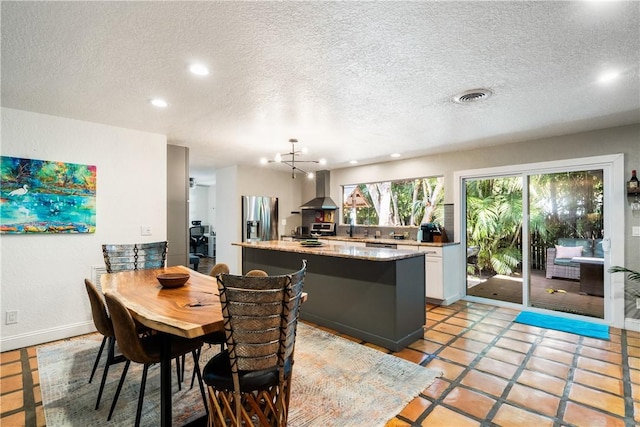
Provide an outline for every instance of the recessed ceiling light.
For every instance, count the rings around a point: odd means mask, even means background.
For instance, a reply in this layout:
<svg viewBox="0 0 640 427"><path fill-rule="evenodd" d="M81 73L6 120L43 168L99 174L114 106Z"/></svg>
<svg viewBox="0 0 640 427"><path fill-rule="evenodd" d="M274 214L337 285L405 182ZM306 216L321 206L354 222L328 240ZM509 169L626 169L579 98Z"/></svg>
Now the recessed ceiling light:
<svg viewBox="0 0 640 427"><path fill-rule="evenodd" d="M201 64L192 64L189 69L193 74L201 76L209 75L209 69L205 66Z"/></svg>
<svg viewBox="0 0 640 427"><path fill-rule="evenodd" d="M268 163L268 159L263 157L263 158L260 159L260 164L264 164L263 165Z"/></svg>
<svg viewBox="0 0 640 427"><path fill-rule="evenodd" d="M399 153L394 153L390 155L390 157L395 158L397 158L401 156L401 154Z"/></svg>
<svg viewBox="0 0 640 427"><path fill-rule="evenodd" d="M153 106L161 108L165 108L169 105L168 104L165 100L159 98L155 98L150 101L150 102Z"/></svg>
<svg viewBox="0 0 640 427"><path fill-rule="evenodd" d="M599 81L601 83L607 83L612 81L618 78L620 74L619 72L615 71L609 71L604 73L600 76Z"/></svg>
<svg viewBox="0 0 640 427"><path fill-rule="evenodd" d="M352 160L348 163L352 164L356 164L359 162L356 160Z"/></svg>
<svg viewBox="0 0 640 427"><path fill-rule="evenodd" d="M326 159L322 158L320 159L319 160L319 164L322 165L326 165L327 162Z"/></svg>

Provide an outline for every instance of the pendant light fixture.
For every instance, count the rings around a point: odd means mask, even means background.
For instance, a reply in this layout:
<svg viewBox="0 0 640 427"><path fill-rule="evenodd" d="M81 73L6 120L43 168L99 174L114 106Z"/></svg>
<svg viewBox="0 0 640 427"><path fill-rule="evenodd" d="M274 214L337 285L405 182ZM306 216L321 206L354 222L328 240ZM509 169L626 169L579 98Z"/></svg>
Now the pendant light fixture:
<svg viewBox="0 0 640 427"><path fill-rule="evenodd" d="M298 166L301 163L309 163L324 164L326 163L324 159L316 160L297 160L297 156L301 155L303 151L298 151L295 145L299 140L292 138L288 140L291 144L291 148L290 152L286 153L280 153L276 154L273 160L269 160L265 162L272 163L281 163L291 167L292 170L291 175L292 179L295 179L295 175L297 171L306 175L311 180L315 175L311 172L306 172Z"/></svg>

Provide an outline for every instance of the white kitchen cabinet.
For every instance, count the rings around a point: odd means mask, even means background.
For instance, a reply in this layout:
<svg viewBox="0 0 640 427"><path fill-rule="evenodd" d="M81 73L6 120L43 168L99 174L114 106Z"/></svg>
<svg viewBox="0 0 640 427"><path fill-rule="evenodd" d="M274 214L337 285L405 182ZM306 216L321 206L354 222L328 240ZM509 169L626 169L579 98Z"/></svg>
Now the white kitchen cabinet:
<svg viewBox="0 0 640 427"><path fill-rule="evenodd" d="M437 300L437 302L443 305L448 305L460 299L462 296L460 291L461 287L461 277L464 266L460 262L460 245L447 245L442 247L428 246L421 246L419 249L425 253L425 296L430 299Z"/></svg>

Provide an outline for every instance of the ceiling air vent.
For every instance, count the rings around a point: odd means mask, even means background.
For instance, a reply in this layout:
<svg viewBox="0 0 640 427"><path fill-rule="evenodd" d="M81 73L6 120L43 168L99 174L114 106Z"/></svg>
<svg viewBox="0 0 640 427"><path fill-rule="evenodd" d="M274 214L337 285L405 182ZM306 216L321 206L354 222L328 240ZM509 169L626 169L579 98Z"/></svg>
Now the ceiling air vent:
<svg viewBox="0 0 640 427"><path fill-rule="evenodd" d="M488 98L492 95L492 91L488 89L472 89L474 90L469 90L457 95L453 98L454 102L462 104L467 104L477 102Z"/></svg>

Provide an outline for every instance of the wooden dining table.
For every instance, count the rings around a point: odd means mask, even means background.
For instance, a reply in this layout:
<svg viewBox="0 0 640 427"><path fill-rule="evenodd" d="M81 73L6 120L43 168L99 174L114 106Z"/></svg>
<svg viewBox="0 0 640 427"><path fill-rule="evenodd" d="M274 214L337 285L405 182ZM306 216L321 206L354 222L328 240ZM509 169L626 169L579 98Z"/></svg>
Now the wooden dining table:
<svg viewBox="0 0 640 427"><path fill-rule="evenodd" d="M136 321L154 330L164 333L164 337L161 355L161 423L163 427L172 425L171 360L170 352L172 335L188 338L196 338L215 331L223 330L223 319L217 285L215 278L195 271L183 266L173 266L158 269L127 271L103 274L101 278L102 291L118 298L128 309ZM162 288L156 277L163 273L190 273L190 278L185 285L175 288Z"/></svg>

